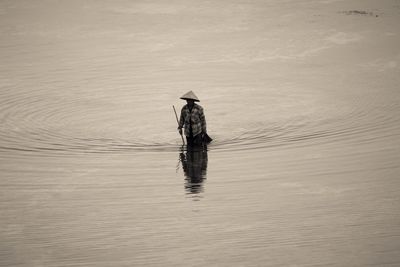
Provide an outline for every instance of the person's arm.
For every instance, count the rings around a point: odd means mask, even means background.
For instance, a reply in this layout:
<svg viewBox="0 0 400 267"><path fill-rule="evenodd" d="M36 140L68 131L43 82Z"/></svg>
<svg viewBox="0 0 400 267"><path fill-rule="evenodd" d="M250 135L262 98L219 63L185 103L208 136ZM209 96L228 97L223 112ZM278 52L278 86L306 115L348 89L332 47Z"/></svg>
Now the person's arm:
<svg viewBox="0 0 400 267"><path fill-rule="evenodd" d="M180 118L178 128L180 134L182 134L182 129L184 124L185 118L184 113L184 109L183 107L181 111Z"/></svg>
<svg viewBox="0 0 400 267"><path fill-rule="evenodd" d="M207 133L207 128L206 121L204 113L204 109L201 109L201 111L199 115L202 127L202 131L203 133Z"/></svg>

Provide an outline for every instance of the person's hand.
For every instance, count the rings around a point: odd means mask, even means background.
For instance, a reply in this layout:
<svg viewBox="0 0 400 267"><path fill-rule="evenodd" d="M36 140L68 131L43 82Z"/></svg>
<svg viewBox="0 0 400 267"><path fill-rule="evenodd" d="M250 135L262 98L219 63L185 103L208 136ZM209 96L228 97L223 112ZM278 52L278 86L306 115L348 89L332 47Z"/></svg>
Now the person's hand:
<svg viewBox="0 0 400 267"><path fill-rule="evenodd" d="M182 128L178 128L179 134L182 135Z"/></svg>

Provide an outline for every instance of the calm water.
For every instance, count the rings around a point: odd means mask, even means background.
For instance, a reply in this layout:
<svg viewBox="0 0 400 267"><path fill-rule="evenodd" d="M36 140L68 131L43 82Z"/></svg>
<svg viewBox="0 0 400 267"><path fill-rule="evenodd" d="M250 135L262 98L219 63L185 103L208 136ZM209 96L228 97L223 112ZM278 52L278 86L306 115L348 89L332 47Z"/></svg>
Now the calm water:
<svg viewBox="0 0 400 267"><path fill-rule="evenodd" d="M400 6L397 0L373 1L296 0L280 1L152 1L0 1L0 232L0 266L370 266L400 266L400 70ZM209 133L214 139L207 151L186 151L178 134L172 104L180 109L184 103L178 98L189 90L194 90L205 109Z"/></svg>

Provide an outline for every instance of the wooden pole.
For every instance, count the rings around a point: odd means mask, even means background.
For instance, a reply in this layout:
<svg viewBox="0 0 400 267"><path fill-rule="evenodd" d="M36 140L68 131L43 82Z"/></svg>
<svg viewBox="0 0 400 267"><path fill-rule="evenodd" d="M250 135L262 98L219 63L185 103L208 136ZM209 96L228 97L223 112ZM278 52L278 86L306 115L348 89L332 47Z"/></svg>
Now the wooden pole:
<svg viewBox="0 0 400 267"><path fill-rule="evenodd" d="M178 124L178 128L179 126L179 122L176 110L173 104L174 113L175 113L176 120ZM182 140L184 146L185 144L184 139L182 133L180 133Z"/></svg>

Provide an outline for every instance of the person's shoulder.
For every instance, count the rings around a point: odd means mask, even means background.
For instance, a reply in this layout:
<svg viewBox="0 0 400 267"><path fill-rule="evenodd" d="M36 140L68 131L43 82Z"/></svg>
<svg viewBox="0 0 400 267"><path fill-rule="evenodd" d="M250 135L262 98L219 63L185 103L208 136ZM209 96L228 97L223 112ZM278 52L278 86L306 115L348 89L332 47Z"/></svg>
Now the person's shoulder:
<svg viewBox="0 0 400 267"><path fill-rule="evenodd" d="M187 104L185 104L182 108L181 110L183 110L187 109Z"/></svg>
<svg viewBox="0 0 400 267"><path fill-rule="evenodd" d="M203 107L197 104L195 104L195 107L201 111L203 111Z"/></svg>

